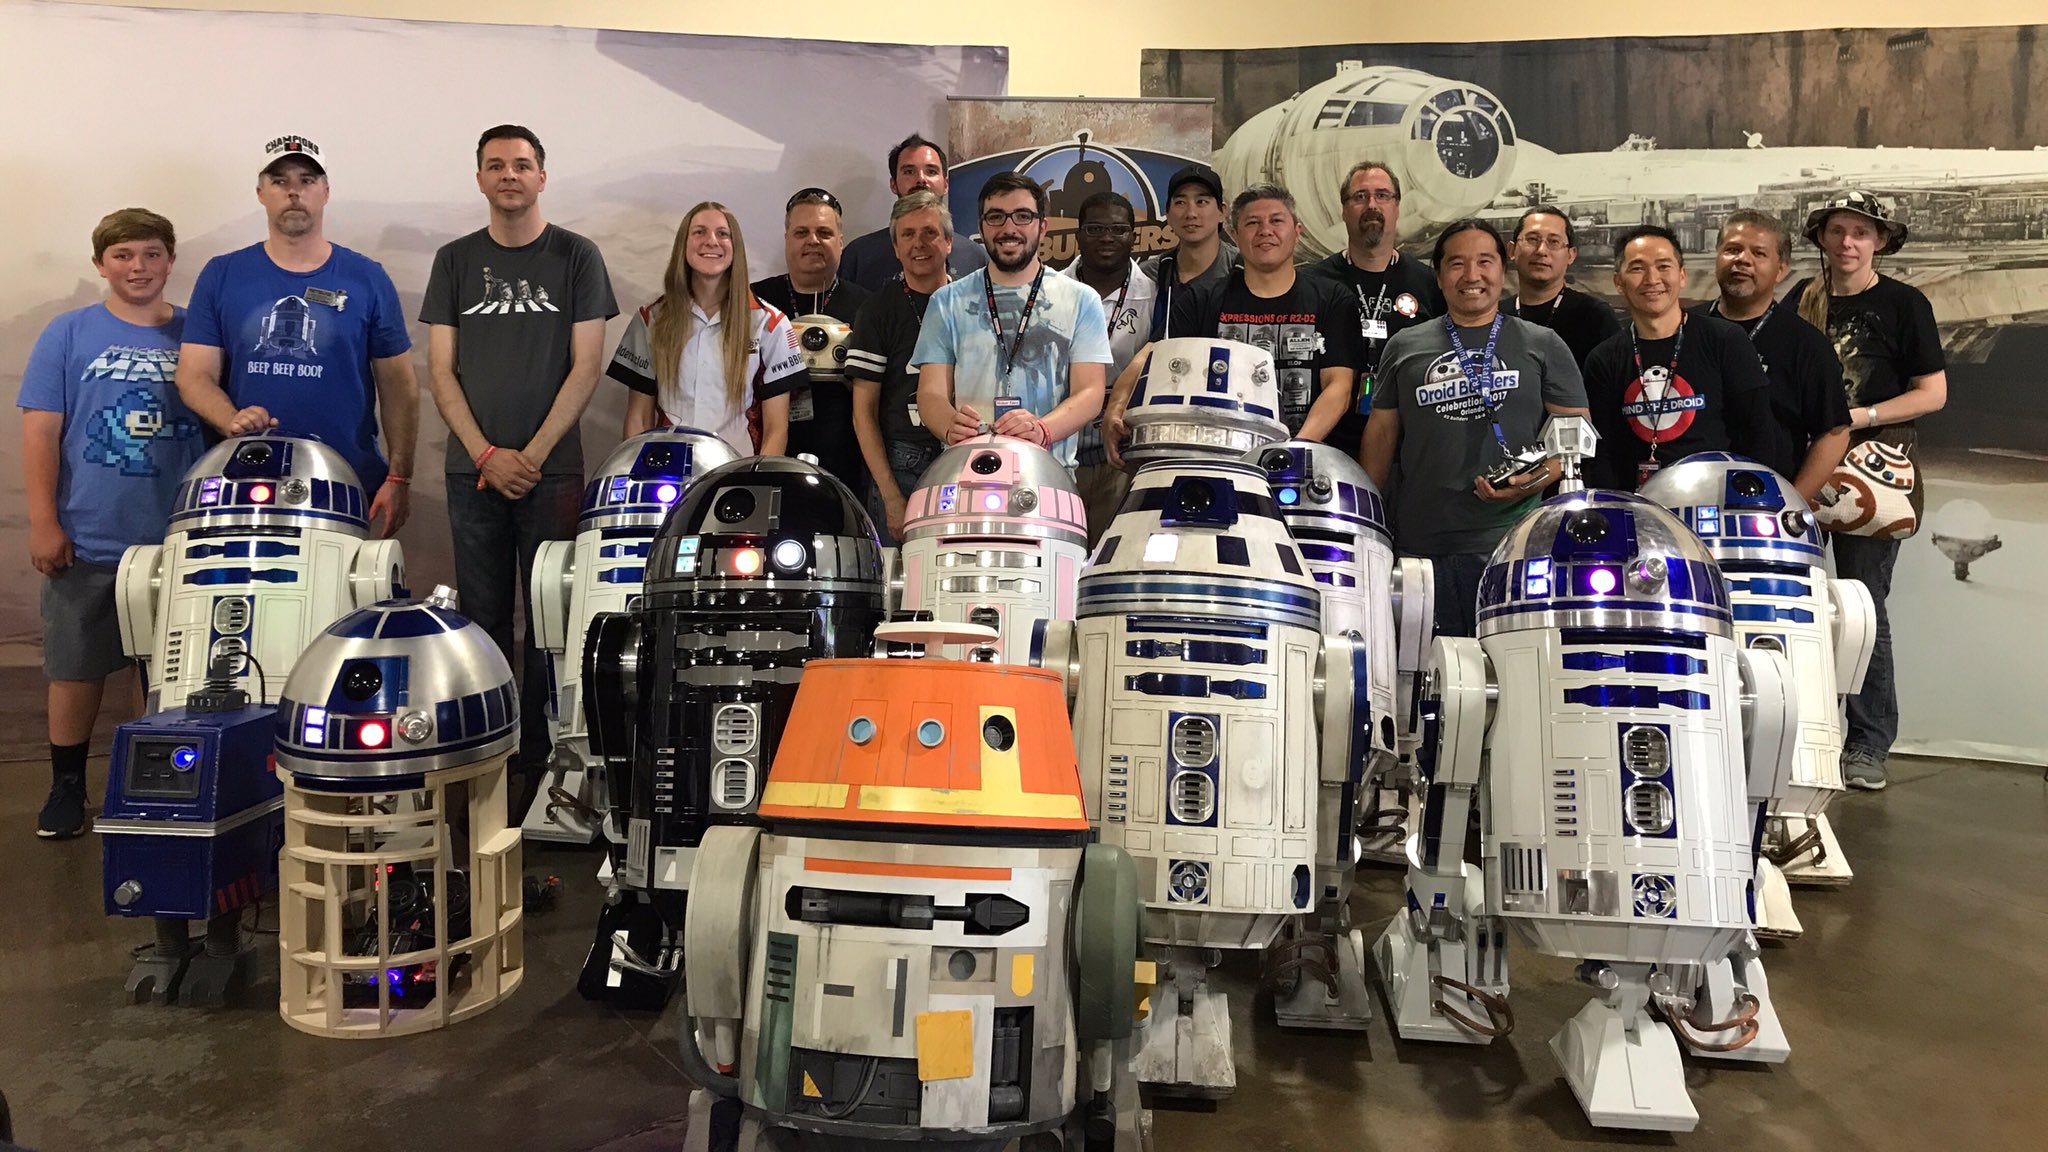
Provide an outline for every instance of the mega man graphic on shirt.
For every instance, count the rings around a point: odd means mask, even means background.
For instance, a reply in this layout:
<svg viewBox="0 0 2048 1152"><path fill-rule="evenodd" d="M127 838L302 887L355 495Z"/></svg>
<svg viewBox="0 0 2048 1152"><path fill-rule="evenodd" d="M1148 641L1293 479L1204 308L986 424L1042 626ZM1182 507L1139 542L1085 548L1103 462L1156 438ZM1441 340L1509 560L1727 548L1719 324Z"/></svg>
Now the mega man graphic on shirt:
<svg viewBox="0 0 2048 1152"><path fill-rule="evenodd" d="M82 455L85 463L117 469L123 476L154 477L163 474L151 451L153 444L160 440L173 442L200 434L197 422L189 417L168 415L158 394L149 388L139 387L126 391L116 402L90 414L86 448ZM170 355L174 366L175 352Z"/></svg>

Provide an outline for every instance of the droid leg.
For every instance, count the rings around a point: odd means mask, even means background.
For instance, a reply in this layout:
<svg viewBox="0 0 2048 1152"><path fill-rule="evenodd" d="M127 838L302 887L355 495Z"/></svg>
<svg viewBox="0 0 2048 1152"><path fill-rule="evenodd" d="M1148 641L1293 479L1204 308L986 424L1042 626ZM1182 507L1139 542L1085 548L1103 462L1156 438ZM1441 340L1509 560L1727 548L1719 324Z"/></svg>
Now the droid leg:
<svg viewBox="0 0 2048 1152"><path fill-rule="evenodd" d="M1782 825L1782 839L1770 855L1789 885L1828 887L1845 885L1853 880L1853 871L1847 862L1827 816L1823 814L1815 817L1786 816L1774 818L1774 822Z"/></svg>
<svg viewBox="0 0 2048 1152"><path fill-rule="evenodd" d="M1686 1045L1702 1058L1780 1064L1790 1056L1789 1044L1771 998L1759 947L1753 937L1746 937L1728 957L1704 967L1691 1010L1679 1035Z"/></svg>
<svg viewBox="0 0 2048 1152"><path fill-rule="evenodd" d="M1599 990L1597 995L1549 1043L1589 1121L1599 1127L1691 1132L1699 1117L1688 1096L1678 1044L1667 1025L1650 1014L1652 966L1647 964L1608 964L1590 961L1580 964L1579 977Z"/></svg>
<svg viewBox="0 0 2048 1152"><path fill-rule="evenodd" d="M1433 566L1430 561L1409 558L1398 561L1395 594L1396 650L1396 762L1375 774L1361 821L1361 859L1400 866L1407 861L1403 843L1419 800L1417 760L1422 736L1418 706L1421 685L1434 643L1434 597Z"/></svg>
<svg viewBox="0 0 2048 1152"><path fill-rule="evenodd" d="M203 950L191 960L177 991L181 1005L216 1009L226 1007L250 983L254 974L255 948L240 928L240 911L216 915L208 921Z"/></svg>
<svg viewBox="0 0 2048 1152"><path fill-rule="evenodd" d="M1797 939L1804 932L1793 905L1791 891L1785 876L1767 856L1759 859L1755 884L1756 921L1755 932L1759 938L1777 940Z"/></svg>
<svg viewBox="0 0 2048 1152"><path fill-rule="evenodd" d="M1362 932L1350 926L1347 907L1339 903L1312 916L1297 917L1268 953L1267 979L1275 988L1275 1016L1281 1026L1338 1031L1365 1031L1371 1019L1371 1004L1364 973L1365 944Z"/></svg>
<svg viewBox="0 0 2048 1152"><path fill-rule="evenodd" d="M558 743L522 824L524 838L576 844L589 844L597 834L603 820L601 809L606 793L600 770L590 765L569 746Z"/></svg>
<svg viewBox="0 0 2048 1152"><path fill-rule="evenodd" d="M617 887L609 894L576 987L584 998L637 1010L660 1011L676 987L681 963L682 894Z"/></svg>
<svg viewBox="0 0 2048 1152"><path fill-rule="evenodd" d="M176 1000L179 986L196 948L189 936L189 922L180 918L156 917L155 921L156 943L138 957L125 983L124 992L129 1002L138 1004L146 1002L165 1005Z"/></svg>
<svg viewBox="0 0 2048 1152"><path fill-rule="evenodd" d="M1213 950L1159 947L1154 953L1163 978L1153 997L1153 1006L1143 1030L1141 1046L1132 1063L1137 1080L1167 1095L1221 1100L1235 1090L1235 1071L1227 996L1210 988L1209 972L1221 957Z"/></svg>

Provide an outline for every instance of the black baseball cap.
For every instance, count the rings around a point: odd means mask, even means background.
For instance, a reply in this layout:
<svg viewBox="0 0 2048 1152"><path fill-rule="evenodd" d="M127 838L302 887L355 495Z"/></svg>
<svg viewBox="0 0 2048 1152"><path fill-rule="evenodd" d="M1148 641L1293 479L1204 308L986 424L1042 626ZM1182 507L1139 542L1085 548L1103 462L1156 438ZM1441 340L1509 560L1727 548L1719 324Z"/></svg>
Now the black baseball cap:
<svg viewBox="0 0 2048 1152"><path fill-rule="evenodd" d="M1207 190L1220 203L1224 200L1223 187L1219 176L1212 168L1201 164L1191 164L1177 171L1167 183L1167 197L1170 201L1182 185L1189 183L1197 183Z"/></svg>

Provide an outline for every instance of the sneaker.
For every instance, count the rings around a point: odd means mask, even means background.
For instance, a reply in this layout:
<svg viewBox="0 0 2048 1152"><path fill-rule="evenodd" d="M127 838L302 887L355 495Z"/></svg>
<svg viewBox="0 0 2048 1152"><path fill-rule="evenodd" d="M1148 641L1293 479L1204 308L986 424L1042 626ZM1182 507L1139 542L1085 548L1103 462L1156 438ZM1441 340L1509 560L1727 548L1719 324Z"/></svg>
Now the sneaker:
<svg viewBox="0 0 2048 1152"><path fill-rule="evenodd" d="M69 839L81 835L86 829L86 810L87 796L83 780L59 780L54 782L48 798L39 816L37 836L46 839Z"/></svg>
<svg viewBox="0 0 2048 1152"><path fill-rule="evenodd" d="M1859 748L1845 750L1840 761L1845 783L1848 787L1862 790L1877 791L1885 789L1887 784L1885 758Z"/></svg>

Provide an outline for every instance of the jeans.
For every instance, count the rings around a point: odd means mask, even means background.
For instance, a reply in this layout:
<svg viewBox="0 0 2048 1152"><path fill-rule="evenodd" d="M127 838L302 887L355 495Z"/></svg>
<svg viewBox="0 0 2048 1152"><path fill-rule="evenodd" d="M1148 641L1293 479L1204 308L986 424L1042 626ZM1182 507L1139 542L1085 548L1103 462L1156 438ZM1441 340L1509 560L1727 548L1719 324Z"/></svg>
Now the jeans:
<svg viewBox="0 0 2048 1152"><path fill-rule="evenodd" d="M1476 635L1476 616L1478 587L1490 557L1490 553L1458 553L1433 556L1403 553L1412 558L1429 560L1433 567L1435 635L1471 637Z"/></svg>
<svg viewBox="0 0 2048 1152"><path fill-rule="evenodd" d="M929 436L920 435L910 440L887 439L885 445L892 476L900 493L906 500L917 488L924 472L944 450L944 445ZM877 485L871 479L866 488L866 504L882 546L895 548L898 544L888 529L886 508Z"/></svg>
<svg viewBox="0 0 2048 1152"><path fill-rule="evenodd" d="M524 498L514 501L489 488L478 491L474 475L450 474L447 478L447 498L460 610L486 632L520 672L521 741L512 762L521 768L543 764L552 751L552 734L547 721L548 681L545 659L534 643L529 601L518 598L522 588L530 594L531 570L542 542L572 539L577 530L583 485L580 474L545 475ZM525 631L516 653L513 643L514 614L527 618Z"/></svg>
<svg viewBox="0 0 2048 1152"><path fill-rule="evenodd" d="M1860 580L1870 593L1875 605L1875 642L1862 690L1848 698L1844 748L1863 750L1881 762L1886 757L1898 734L1898 708L1887 603L1901 541L1837 534L1832 540L1838 578Z"/></svg>

